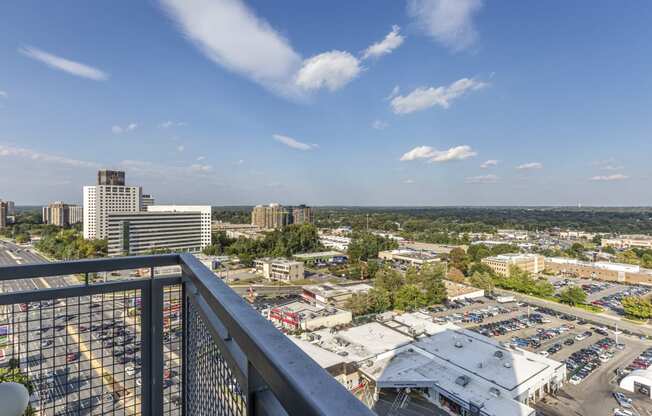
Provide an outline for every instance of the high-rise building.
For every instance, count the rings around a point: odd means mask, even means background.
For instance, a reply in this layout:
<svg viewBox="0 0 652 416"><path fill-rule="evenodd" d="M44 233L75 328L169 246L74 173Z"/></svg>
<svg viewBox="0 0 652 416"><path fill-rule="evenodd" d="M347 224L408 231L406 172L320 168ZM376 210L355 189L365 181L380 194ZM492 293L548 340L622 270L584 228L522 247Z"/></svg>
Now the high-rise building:
<svg viewBox="0 0 652 416"><path fill-rule="evenodd" d="M78 205L70 205L68 206L69 210L69 224L71 225L84 222L83 221L83 207Z"/></svg>
<svg viewBox="0 0 652 416"><path fill-rule="evenodd" d="M97 185L110 185L125 186L125 171L116 171L103 169L98 171L98 178Z"/></svg>
<svg viewBox="0 0 652 416"><path fill-rule="evenodd" d="M15 215L15 205L14 201L3 201L6 203L7 207L7 216L11 216Z"/></svg>
<svg viewBox="0 0 652 416"><path fill-rule="evenodd" d="M143 211L147 211L147 207L150 206L155 205L155 201L154 197L148 194L142 194L141 197L141 205L140 210Z"/></svg>
<svg viewBox="0 0 652 416"><path fill-rule="evenodd" d="M78 223L83 221L82 208L81 206L71 205L66 204L60 201L56 201L45 206L42 209L43 222L46 224L51 224L63 227Z"/></svg>
<svg viewBox="0 0 652 416"><path fill-rule="evenodd" d="M297 224L310 224L314 223L314 213L312 208L305 205L300 205L292 208L292 223Z"/></svg>
<svg viewBox="0 0 652 416"><path fill-rule="evenodd" d="M162 212L185 213L200 213L201 225L201 236L200 240L202 249L211 244L211 225L212 207L209 205L153 205L148 207L147 212Z"/></svg>
<svg viewBox="0 0 652 416"><path fill-rule="evenodd" d="M197 252L210 244L210 206L150 206L148 212L108 213L108 255L113 256L147 254L157 250L163 250Z"/></svg>
<svg viewBox="0 0 652 416"><path fill-rule="evenodd" d="M108 217L109 213L139 212L141 205L141 196L142 192L140 187L130 186L124 186L124 172L110 171L103 170L98 173L98 184L91 186L84 186L83 191L83 234L85 239L106 239L108 228ZM114 183L110 185L107 183Z"/></svg>
<svg viewBox="0 0 652 416"><path fill-rule="evenodd" d="M268 205L257 205L252 211L252 224L263 229L276 229L284 227L291 224L299 224L312 223L314 219L312 208L302 205L295 207L285 207L277 203L273 203Z"/></svg>
<svg viewBox="0 0 652 416"><path fill-rule="evenodd" d="M0 229L6 227L7 221L8 204L7 203L0 200Z"/></svg>

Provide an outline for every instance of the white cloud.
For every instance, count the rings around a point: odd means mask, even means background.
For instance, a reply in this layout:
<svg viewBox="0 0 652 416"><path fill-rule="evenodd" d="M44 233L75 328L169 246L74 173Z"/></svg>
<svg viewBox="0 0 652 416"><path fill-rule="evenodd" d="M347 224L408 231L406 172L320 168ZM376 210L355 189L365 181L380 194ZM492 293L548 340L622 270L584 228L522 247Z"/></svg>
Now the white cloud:
<svg viewBox="0 0 652 416"><path fill-rule="evenodd" d="M397 85L393 87L393 88L389 95L386 97L385 98L386 101L389 101L400 93L400 87Z"/></svg>
<svg viewBox="0 0 652 416"><path fill-rule="evenodd" d="M623 180L628 179L628 176L621 174L612 174L614 175L598 176L594 176L589 179L592 181L619 181Z"/></svg>
<svg viewBox="0 0 652 416"><path fill-rule="evenodd" d="M183 152L185 150L185 146L183 145L178 145L176 148L177 151L179 152Z"/></svg>
<svg viewBox="0 0 652 416"><path fill-rule="evenodd" d="M530 170L541 169L543 168L543 164L539 162L528 162L530 163L526 163L516 166L517 171L518 170Z"/></svg>
<svg viewBox="0 0 652 416"><path fill-rule="evenodd" d="M404 37L399 32L401 27L394 25L391 32L381 41L373 44L366 49L363 53L362 59L377 58L390 53L395 49L399 47L404 41Z"/></svg>
<svg viewBox="0 0 652 416"><path fill-rule="evenodd" d="M0 157L14 157L32 160L42 162L60 164L79 168L80 167L95 168L100 167L98 163L68 158L56 155L38 152L32 149L15 147L4 145L0 145Z"/></svg>
<svg viewBox="0 0 652 416"><path fill-rule="evenodd" d="M462 78L447 86L423 88L417 88L405 96L395 96L390 103L395 114L406 114L426 109L436 105L445 108L449 108L453 100L458 98L469 92L481 89L489 85L482 81L466 78Z"/></svg>
<svg viewBox="0 0 652 416"><path fill-rule="evenodd" d="M487 160L480 165L480 168L484 169L497 166L499 162L498 160Z"/></svg>
<svg viewBox="0 0 652 416"><path fill-rule="evenodd" d="M382 130L388 127L389 125L388 123L382 120L374 120L372 124L373 129Z"/></svg>
<svg viewBox="0 0 652 416"><path fill-rule="evenodd" d="M473 22L474 15L482 8L483 0L408 0L408 13L417 23L424 32L445 46L455 51L460 51L473 45L477 38L477 34Z"/></svg>
<svg viewBox="0 0 652 416"><path fill-rule="evenodd" d="M131 123L123 127L116 125L112 126L111 131L115 134L121 134L127 132L133 131L137 129L138 125L137 123Z"/></svg>
<svg viewBox="0 0 652 416"><path fill-rule="evenodd" d="M103 81L108 79L109 75L101 70L81 63L66 59L32 47L27 46L19 49L19 52L28 57L46 64L51 67L68 73L76 76L99 81Z"/></svg>
<svg viewBox="0 0 652 416"><path fill-rule="evenodd" d="M212 172L213 168L211 165L203 164L193 164L190 166L190 170L194 172L207 173Z"/></svg>
<svg viewBox="0 0 652 416"><path fill-rule="evenodd" d="M300 67L302 62L301 56L293 49L289 42L265 21L257 16L241 0L161 0L161 4L187 38L210 60L234 72L245 76L271 90L284 95L296 95L292 82L292 77Z"/></svg>
<svg viewBox="0 0 652 416"><path fill-rule="evenodd" d="M4 91L0 90L0 97L6 98L8 97L8 93Z"/></svg>
<svg viewBox="0 0 652 416"><path fill-rule="evenodd" d="M176 122L168 120L159 124L160 129L161 128L165 128L166 129L172 127L178 127L185 126L188 124L184 122Z"/></svg>
<svg viewBox="0 0 652 416"><path fill-rule="evenodd" d="M409 161L421 159L427 159L432 163L438 163L456 160L464 160L477 155L477 154L469 145L460 145L443 151L435 149L429 146L418 146L403 155L400 159L402 161Z"/></svg>
<svg viewBox="0 0 652 416"><path fill-rule="evenodd" d="M492 174L487 174L489 175L484 175L468 177L465 179L465 183L474 184L492 184L497 182L499 178L496 175Z"/></svg>
<svg viewBox="0 0 652 416"><path fill-rule="evenodd" d="M235 162L235 164L239 166L244 164L245 161L241 159Z"/></svg>
<svg viewBox="0 0 652 416"><path fill-rule="evenodd" d="M205 160L205 156L200 156L196 158L197 161L201 161Z"/></svg>
<svg viewBox="0 0 652 416"><path fill-rule="evenodd" d="M412 179L406 179L402 182L405 184L415 184L416 182Z"/></svg>
<svg viewBox="0 0 652 416"><path fill-rule="evenodd" d="M305 60L302 67L297 74L296 83L299 87L305 90L316 90L323 87L333 91L342 87L355 78L361 71L359 60L348 52L334 50L329 52L322 53Z"/></svg>
<svg viewBox="0 0 652 416"><path fill-rule="evenodd" d="M319 146L316 145L304 143L298 141L293 138L283 135L278 134L274 134L272 137L277 141L286 145L291 148L300 150L305 151L313 149Z"/></svg>

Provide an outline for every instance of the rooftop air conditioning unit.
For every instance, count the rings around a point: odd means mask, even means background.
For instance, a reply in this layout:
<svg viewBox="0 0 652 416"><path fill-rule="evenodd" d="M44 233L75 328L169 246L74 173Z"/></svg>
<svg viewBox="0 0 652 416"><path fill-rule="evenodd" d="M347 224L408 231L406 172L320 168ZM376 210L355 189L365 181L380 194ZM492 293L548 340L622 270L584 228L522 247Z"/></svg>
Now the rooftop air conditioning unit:
<svg viewBox="0 0 652 416"><path fill-rule="evenodd" d="M499 359L502 359L504 355L503 351L502 351L499 350L495 351L493 355L495 355L493 356Z"/></svg>
<svg viewBox="0 0 652 416"><path fill-rule="evenodd" d="M492 387L489 389L489 393L493 396L497 398L500 396L500 390L494 387Z"/></svg>
<svg viewBox="0 0 652 416"><path fill-rule="evenodd" d="M465 375L463 375L456 378L455 383L460 386L465 387L470 381L469 377Z"/></svg>

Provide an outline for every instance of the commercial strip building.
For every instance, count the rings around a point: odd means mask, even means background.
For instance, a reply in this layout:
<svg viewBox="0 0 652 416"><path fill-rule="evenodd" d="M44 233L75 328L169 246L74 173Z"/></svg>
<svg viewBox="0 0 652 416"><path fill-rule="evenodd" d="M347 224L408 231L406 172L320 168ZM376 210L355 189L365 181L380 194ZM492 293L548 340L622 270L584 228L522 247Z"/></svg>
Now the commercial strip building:
<svg viewBox="0 0 652 416"><path fill-rule="evenodd" d="M113 256L146 254L159 250L198 252L210 244L210 206L149 206L147 212L110 213L108 217L108 255Z"/></svg>
<svg viewBox="0 0 652 416"><path fill-rule="evenodd" d="M546 257L545 260L545 269L550 272L570 277L576 277L601 280L619 282L625 282L634 284L641 283L645 283L652 284L652 270L644 269L637 265L619 263L603 262L590 262L569 258Z"/></svg>
<svg viewBox="0 0 652 416"><path fill-rule="evenodd" d="M600 244L604 247L609 246L620 249L637 248L652 248L652 236L646 235L635 234L633 235L623 235L616 238L603 238Z"/></svg>
<svg viewBox="0 0 652 416"><path fill-rule="evenodd" d="M302 262L279 258L263 258L254 260L254 266L257 273L261 273L263 277L269 280L274 280L289 281L304 279L304 265Z"/></svg>
<svg viewBox="0 0 652 416"><path fill-rule="evenodd" d="M212 230L217 233L221 232L225 233L227 237L232 238L238 238L243 237L249 239L256 239L264 237L264 233L261 232L261 228L253 224L242 224L226 223L219 221L214 221L212 225Z"/></svg>
<svg viewBox="0 0 652 416"><path fill-rule="evenodd" d="M350 298L355 294L364 294L369 292L373 287L372 285L364 283L357 283L353 284L327 284L303 286L302 298L308 302L323 306L327 305L339 307L343 307Z"/></svg>
<svg viewBox="0 0 652 416"><path fill-rule="evenodd" d="M474 299L483 297L485 293L484 290L480 289L470 286L448 280L444 279L443 281L446 287L447 297L448 300L451 301L467 299Z"/></svg>
<svg viewBox="0 0 652 416"><path fill-rule="evenodd" d="M83 207L76 205L69 205L60 201L56 201L47 205L47 206L42 207L42 217L43 223L55 225L62 227L72 225L83 221Z"/></svg>
<svg viewBox="0 0 652 416"><path fill-rule="evenodd" d="M314 216L313 209L305 205L301 205L296 207L285 207L277 203L272 203L268 205L258 205L253 208L252 213L252 224L262 229L275 229L282 228L291 224L310 224L314 222Z"/></svg>
<svg viewBox="0 0 652 416"><path fill-rule="evenodd" d="M324 247L335 250L344 252L348 251L349 244L351 243L351 238L349 237L334 235L320 234L319 237L320 242Z"/></svg>
<svg viewBox="0 0 652 416"><path fill-rule="evenodd" d="M331 306L320 306L301 301L297 301L271 308L267 312L267 318L271 321L278 327L292 331L314 331L323 328L331 328L351 323L352 319L352 314L350 311L338 309Z"/></svg>
<svg viewBox="0 0 652 416"><path fill-rule="evenodd" d="M510 266L515 266L522 270L531 273L541 273L544 269L544 256L537 254L501 254L501 255L483 258L481 262L489 267L497 274L503 276L509 276Z"/></svg>
<svg viewBox="0 0 652 416"><path fill-rule="evenodd" d="M513 416L532 416L536 413L530 406L548 393L559 389L566 377L566 369L564 364L521 349L504 347L499 343L482 335L458 327L450 323L440 324L433 323L429 315L416 312L408 314L390 316L382 322L374 322L338 331L322 330L302 336L310 341L310 349L317 347L327 352L332 361L324 360L332 366L336 354L350 368L358 368L359 384L370 386L377 393L383 389L419 389L428 400L454 415ZM313 351L309 355L319 356L319 350ZM303 343L297 343L301 348L306 348Z"/></svg>
<svg viewBox="0 0 652 416"><path fill-rule="evenodd" d="M337 251L327 251L323 252L302 253L293 255L293 259L304 262L304 264L312 265L322 263L342 263L347 261L348 257L347 255Z"/></svg>
<svg viewBox="0 0 652 416"><path fill-rule="evenodd" d="M435 254L424 251L419 251L408 249L398 249L394 250L381 251L377 254L380 260L392 261L412 266L420 266L427 263L438 263L442 260Z"/></svg>

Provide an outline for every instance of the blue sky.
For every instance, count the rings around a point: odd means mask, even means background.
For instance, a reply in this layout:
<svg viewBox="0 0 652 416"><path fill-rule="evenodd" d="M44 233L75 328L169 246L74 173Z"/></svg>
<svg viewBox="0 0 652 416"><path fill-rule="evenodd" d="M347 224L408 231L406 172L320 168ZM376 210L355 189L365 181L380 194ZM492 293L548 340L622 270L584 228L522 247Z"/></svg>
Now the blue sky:
<svg viewBox="0 0 652 416"><path fill-rule="evenodd" d="M40 204L52 200L81 201L81 185L92 184L99 167L125 169L129 184L141 185L161 202L200 203L227 205L279 202L324 205L574 205L650 205L652 127L652 2L568 1L386 0L312 2L247 0L78 1L42 2L24 0L0 5L0 198L14 200L19 204Z"/></svg>

